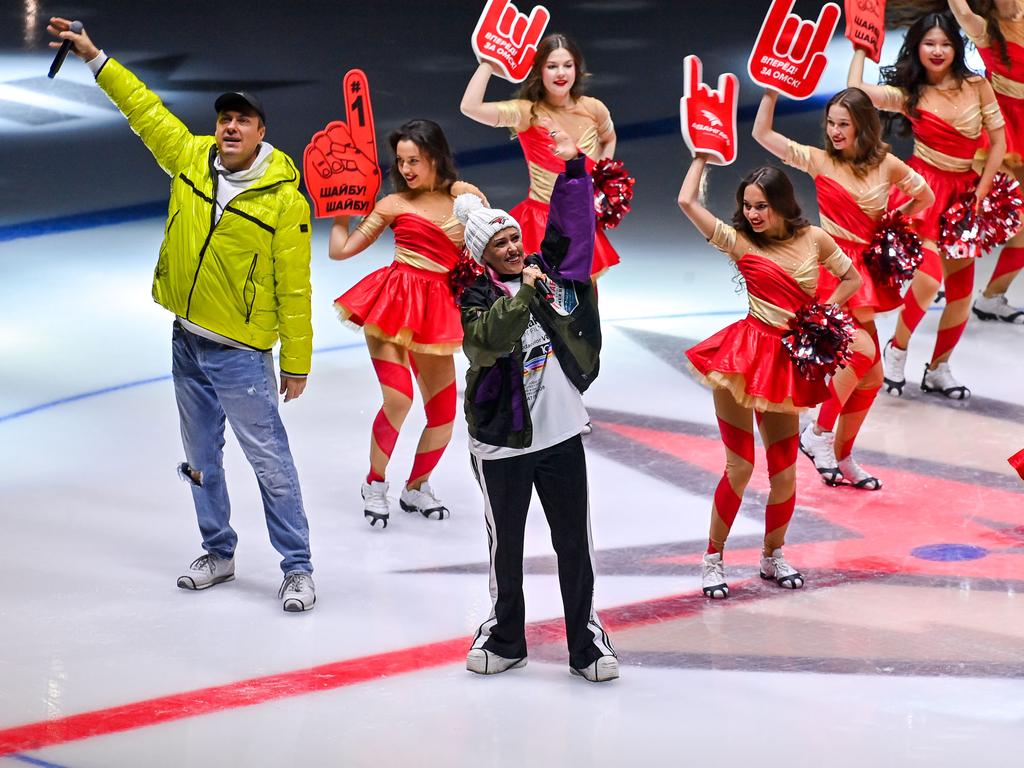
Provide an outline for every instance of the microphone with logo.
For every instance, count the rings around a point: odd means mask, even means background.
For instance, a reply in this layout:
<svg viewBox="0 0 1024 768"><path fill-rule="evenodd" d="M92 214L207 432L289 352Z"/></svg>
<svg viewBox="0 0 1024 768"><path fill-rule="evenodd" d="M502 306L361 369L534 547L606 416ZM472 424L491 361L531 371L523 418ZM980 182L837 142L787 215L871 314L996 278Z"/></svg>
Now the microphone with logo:
<svg viewBox="0 0 1024 768"><path fill-rule="evenodd" d="M48 74L49 78L53 79L62 66L73 44L70 39L64 39L60 46L50 67ZM84 28L83 22L77 21L73 21L70 25L70 31L78 34L82 32Z"/></svg>

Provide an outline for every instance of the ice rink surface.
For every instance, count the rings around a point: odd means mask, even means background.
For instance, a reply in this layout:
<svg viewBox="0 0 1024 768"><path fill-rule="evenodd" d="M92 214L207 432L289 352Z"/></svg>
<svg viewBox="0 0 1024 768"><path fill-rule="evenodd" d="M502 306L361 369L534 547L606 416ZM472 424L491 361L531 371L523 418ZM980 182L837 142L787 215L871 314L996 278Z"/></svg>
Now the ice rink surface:
<svg viewBox="0 0 1024 768"><path fill-rule="evenodd" d="M76 113L85 137L66 127L29 128L0 116L0 140L17 151L0 162L0 194L13 202L0 221L0 536L7 583L0 599L0 766L114 767L228 765L446 766L672 765L888 766L1019 765L1024 732L1024 487L1004 459L1024 446L1024 327L970 322L953 358L954 371L975 395L964 404L922 394L915 383L931 351L939 312L929 312L911 342L906 397L879 396L859 439L857 456L886 483L879 493L824 487L807 459L799 457L797 507L785 553L808 579L805 589L790 593L756 577L767 485L763 452L725 554L733 596L714 602L700 595L699 562L706 545L711 498L724 462L710 395L683 370L684 350L746 312L729 263L699 238L673 203L687 158L680 136L637 131L618 148L638 182L634 211L610 237L624 260L599 283L605 338L601 376L584 398L595 426L586 442L597 565L596 604L621 658L621 679L596 686L569 675L553 555L539 507L528 522L526 592L531 661L526 668L486 679L463 668L472 633L489 612L486 536L462 421L431 482L453 515L440 523L401 513L396 499L424 422L418 396L391 463L393 518L384 532L365 524L359 493L380 392L361 337L336 322L331 300L391 257L390 235L350 262L328 261L326 223L317 222L313 237L314 359L308 389L283 409L309 515L318 600L314 611L296 615L280 611L278 554L270 547L253 473L230 437L225 462L239 543L236 580L199 593L177 589L175 579L201 551L188 487L175 474L182 455L169 368L170 316L150 300L150 281L164 222L158 215L44 235L24 223L156 201L167 185L126 127L91 101ZM652 31L660 18L680 27L695 3L548 3L593 53L594 87L621 126L671 117L678 99L682 55L708 45L690 30L683 42L654 36L672 67L653 74L660 101L652 108L622 58L652 59L647 43L620 34L633 21ZM457 115L457 98L473 65L465 45L476 14L463 12L449 55L420 57L369 78L421 78L443 94L456 148L490 148L505 140ZM461 174L510 207L526 188L521 158L465 165ZM56 140L75 144L97 185L68 184L68 193L52 199L45 147ZM724 218L738 176L764 158L747 142L735 167L710 172L709 205ZM0 80L22 82L48 57L13 40L0 50ZM378 126L421 115L429 100L380 87ZM107 18L107 50L131 45L132 10L116 25L102 2L82 15L95 31ZM213 32L195 32L174 10L166 25L188 30L183 41L154 45L150 59L208 43ZM214 92L165 91L205 131ZM716 32L722 43L704 64L742 72L744 44ZM819 114L808 110L779 118L779 130L815 142ZM222 53L189 60L177 77L206 78L223 68ZM271 91L282 105L298 104L317 86L293 84ZM286 13L276 4L260 3L259 37ZM309 73L292 61L268 72L299 82ZM67 80L90 86L83 66L69 60ZM996 259L978 263L977 285L986 282ZM1011 304L1024 305L1024 283L1010 289ZM797 180L810 214L815 214L810 188ZM880 336L888 339L896 318L880 320ZM757 94L746 82L742 104L756 104ZM111 180L120 173L133 179L127 192Z"/></svg>

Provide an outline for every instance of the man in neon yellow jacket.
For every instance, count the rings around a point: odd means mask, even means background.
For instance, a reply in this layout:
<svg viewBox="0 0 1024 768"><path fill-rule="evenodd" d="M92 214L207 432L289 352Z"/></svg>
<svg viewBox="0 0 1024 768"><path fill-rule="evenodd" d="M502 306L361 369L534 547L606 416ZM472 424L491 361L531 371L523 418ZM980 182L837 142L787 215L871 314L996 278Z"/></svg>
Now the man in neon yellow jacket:
<svg viewBox="0 0 1024 768"><path fill-rule="evenodd" d="M214 104L218 115L215 136L195 136L131 72L96 48L85 32L73 33L67 19L53 18L49 30L73 45L71 50L88 64L100 85L173 180L168 218L153 281L153 300L176 315L172 338L172 369L186 459L178 469L191 486L205 553L194 561L177 586L197 590L234 579L234 553L237 537L230 525L230 507L222 466L225 419L229 422L258 478L271 542L283 558L284 581L279 592L285 611L305 611L315 603L307 524L295 467L278 409L278 392L288 401L302 394L311 358L310 216L307 202L298 189L299 173L290 158L264 141L266 115L259 98L240 92L222 94ZM281 384L278 390L271 350L280 337Z"/></svg>

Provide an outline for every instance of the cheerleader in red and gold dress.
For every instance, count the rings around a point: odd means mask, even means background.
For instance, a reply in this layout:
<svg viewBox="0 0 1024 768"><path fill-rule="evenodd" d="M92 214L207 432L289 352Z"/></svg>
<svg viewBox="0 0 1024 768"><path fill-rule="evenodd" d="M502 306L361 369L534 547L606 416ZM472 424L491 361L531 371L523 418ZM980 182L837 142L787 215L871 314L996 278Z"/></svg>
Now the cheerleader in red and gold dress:
<svg viewBox="0 0 1024 768"><path fill-rule="evenodd" d="M964 59L964 42L954 19L947 13L928 13L910 27L895 65L882 69L886 85L863 84L864 50L855 50L847 85L864 90L878 109L900 115L898 119L910 125L915 140L914 154L907 164L922 175L934 193L937 202L915 216L924 246L924 258L905 296L894 335L883 351L884 383L889 394L900 395L905 384L904 368L909 340L944 281L946 306L943 310L931 361L925 368L920 389L956 399L967 399L971 391L952 376L948 361L970 315L970 300L973 289L974 259L953 257L937 252L941 216L966 192L973 189L978 202L987 194L1005 153L1003 120L990 83L968 71ZM984 131L991 145L980 177L972 169L975 154ZM908 198L898 191L890 199L890 207L902 205Z"/></svg>
<svg viewBox="0 0 1024 768"><path fill-rule="evenodd" d="M462 345L461 317L454 301L449 276L463 259L463 228L453 214L454 197L470 191L486 201L474 186L457 181L449 145L439 125L429 120L413 120L392 133L388 141L397 160L390 174L398 192L382 199L350 236L348 215L337 217L331 234L329 256L337 261L349 258L369 247L389 225L395 234L395 261L389 266L371 273L334 302L342 321L362 329L383 394L383 405L372 426L369 473L362 487L365 518L373 525L380 520L385 528L390 514L385 473L402 425L412 405L414 376L424 400L427 422L418 445L412 471L400 497L400 507L409 512L417 511L431 519L445 519L450 512L435 496L427 481L450 440L457 407L454 354Z"/></svg>
<svg viewBox="0 0 1024 768"><path fill-rule="evenodd" d="M882 483L858 465L850 453L857 435L883 382L881 355L874 314L898 308L903 302L899 290L876 281L865 265L862 256L876 235L879 220L888 209L891 187L897 188L909 198L899 209L909 216L934 204L934 196L921 175L890 153L890 146L882 141L882 130L878 115L866 93L853 87L834 95L825 106L825 150L795 143L772 129L777 91L766 90L754 123L753 136L759 143L789 165L807 173L815 180L822 229L832 236L854 263L863 280L862 287L849 299L848 308L854 318L857 330L850 362L831 377L829 384L830 395L817 416L801 433L800 448L813 462L827 485L847 483L861 489L879 490ZM836 279L822 268L818 287L819 295L827 296L836 288Z"/></svg>
<svg viewBox="0 0 1024 768"><path fill-rule="evenodd" d="M998 0L977 5L986 9L985 15L975 14L965 0L949 0L949 7L967 36L975 45L986 66L986 75L991 84L1005 121L1006 154L1003 161L1019 182L1024 183L1024 2L1020 0ZM990 280L973 305L973 312L980 320L998 320L1018 324L1024 323L1024 312L1007 303L1005 293L1024 265L1024 231L1009 240L1002 250Z"/></svg>
<svg viewBox="0 0 1024 768"><path fill-rule="evenodd" d="M750 314L687 351L691 367L713 391L715 409L726 452L726 469L714 495L708 549L703 559L703 593L710 598L727 597L728 593L721 553L753 471L754 455L753 423L756 418L766 453L770 483L760 576L792 589L802 586L804 579L785 559L781 549L795 506L799 413L828 399L830 391L823 381L805 379L781 341L799 309L814 300L821 266L839 280L827 302L845 304L861 286L861 278L850 260L827 233L803 219L788 176L774 167L758 168L739 184L733 227L718 219L698 202L698 192L708 156L697 153L684 181L678 199L680 207L710 243L734 260L746 284Z"/></svg>
<svg viewBox="0 0 1024 768"><path fill-rule="evenodd" d="M522 226L522 238L527 253L539 252L546 228L551 193L556 177L565 170L565 163L552 153L553 144L548 131L541 126L541 119L549 118L553 125L569 134L587 159L586 164L589 173L598 160L613 157L616 144L614 127L607 107L597 99L583 95L583 81L587 75L581 53L572 41L562 35L549 35L540 42L531 71L520 88L518 99L501 102L483 102L486 87L493 70L490 62L482 62L468 85L461 104L461 112L477 121L495 127L506 127L516 132L528 166L530 185L527 198L509 212ZM598 228L596 235L593 276L598 277L620 261L603 231Z"/></svg>

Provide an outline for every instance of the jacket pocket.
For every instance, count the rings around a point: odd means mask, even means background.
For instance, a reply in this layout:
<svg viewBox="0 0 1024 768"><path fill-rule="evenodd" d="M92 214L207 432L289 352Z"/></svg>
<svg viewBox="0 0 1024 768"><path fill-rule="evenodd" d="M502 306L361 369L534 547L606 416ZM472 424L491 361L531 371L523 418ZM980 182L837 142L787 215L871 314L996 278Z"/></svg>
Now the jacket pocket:
<svg viewBox="0 0 1024 768"><path fill-rule="evenodd" d="M252 314L256 298L256 287L254 275L258 259L258 253L254 253L251 264L243 290L243 298L246 308L245 323L249 324Z"/></svg>

